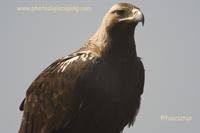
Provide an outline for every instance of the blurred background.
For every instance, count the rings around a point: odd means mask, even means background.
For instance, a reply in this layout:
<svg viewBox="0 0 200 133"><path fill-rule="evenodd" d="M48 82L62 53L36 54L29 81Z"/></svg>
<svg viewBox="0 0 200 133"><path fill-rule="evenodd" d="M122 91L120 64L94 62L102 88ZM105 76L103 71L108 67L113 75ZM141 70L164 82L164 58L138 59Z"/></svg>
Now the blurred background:
<svg viewBox="0 0 200 133"><path fill-rule="evenodd" d="M135 34L138 55L142 58L146 71L146 80L140 111L133 127L124 129L124 133L194 133L198 133L200 129L199 125L200 121L200 108L199 103L200 83L200 63L199 59L200 55L200 43L199 39L200 31L200 13L200 0L132 0L112 0L108 1L94 0L14 0L2 0L0 3L0 103L1 107L0 112L0 133L13 133L17 132L21 121L22 114L18 108L25 95L27 88L40 72L56 59L69 54L81 47L95 32L100 24L101 20L104 15L112 5L118 2L127 2L136 4L143 12L145 16L145 26L138 25ZM66 7L64 11L62 7Z"/></svg>

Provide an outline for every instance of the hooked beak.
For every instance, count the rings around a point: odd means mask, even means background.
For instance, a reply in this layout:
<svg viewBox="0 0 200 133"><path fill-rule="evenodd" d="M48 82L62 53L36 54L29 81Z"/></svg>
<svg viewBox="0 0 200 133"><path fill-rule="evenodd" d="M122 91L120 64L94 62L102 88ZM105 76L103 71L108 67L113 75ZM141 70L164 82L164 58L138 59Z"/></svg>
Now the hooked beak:
<svg viewBox="0 0 200 133"><path fill-rule="evenodd" d="M144 26L145 19L143 13L139 10L141 9L133 8L132 13L133 14L132 17L133 21L140 22L142 22L142 26Z"/></svg>
<svg viewBox="0 0 200 133"><path fill-rule="evenodd" d="M141 9L135 8L133 8L131 12L129 17L127 18L120 19L120 21L135 22L139 23L140 21L142 24L143 27L144 25L144 21L145 21L143 13L139 10Z"/></svg>

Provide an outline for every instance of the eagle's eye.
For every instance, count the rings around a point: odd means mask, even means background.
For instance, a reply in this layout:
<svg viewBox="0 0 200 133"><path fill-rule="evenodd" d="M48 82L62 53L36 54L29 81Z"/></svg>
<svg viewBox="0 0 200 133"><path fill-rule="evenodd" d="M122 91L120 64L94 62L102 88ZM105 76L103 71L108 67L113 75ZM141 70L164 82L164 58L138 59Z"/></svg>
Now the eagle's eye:
<svg viewBox="0 0 200 133"><path fill-rule="evenodd" d="M120 16L122 16L126 14L126 10L116 10L115 13Z"/></svg>

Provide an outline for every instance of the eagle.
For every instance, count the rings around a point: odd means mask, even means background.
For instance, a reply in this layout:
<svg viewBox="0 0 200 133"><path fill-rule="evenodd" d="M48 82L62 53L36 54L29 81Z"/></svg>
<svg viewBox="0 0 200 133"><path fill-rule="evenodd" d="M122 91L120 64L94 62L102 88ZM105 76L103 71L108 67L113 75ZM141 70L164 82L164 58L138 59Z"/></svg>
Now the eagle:
<svg viewBox="0 0 200 133"><path fill-rule="evenodd" d="M144 82L145 75L144 68L141 58L137 56L134 35L136 26L140 22L144 23L144 16L141 10L135 5L128 3L117 3L106 13L96 33L77 51L56 60L40 73L38 77L34 80L26 92L26 96L19 107L23 114L21 124L18 133L119 133L123 132L124 127L133 125L140 106L141 95L143 94Z"/></svg>

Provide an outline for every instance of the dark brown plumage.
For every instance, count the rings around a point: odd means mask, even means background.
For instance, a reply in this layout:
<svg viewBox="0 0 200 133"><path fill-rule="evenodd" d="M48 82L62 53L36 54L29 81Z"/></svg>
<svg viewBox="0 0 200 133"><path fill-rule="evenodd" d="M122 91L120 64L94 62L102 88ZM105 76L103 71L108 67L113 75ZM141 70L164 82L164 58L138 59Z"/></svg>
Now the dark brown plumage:
<svg viewBox="0 0 200 133"><path fill-rule="evenodd" d="M132 125L138 112L140 104L140 97L143 92L144 80L144 67L139 57L137 57L134 36L134 31L138 22L144 22L144 17L139 8L131 4L125 3L118 3L113 6L104 17L101 25L94 36L91 37L84 47L70 55L59 59L46 68L33 82L27 91L26 96L19 109L24 111L21 126L18 133L120 133L126 125Z"/></svg>

